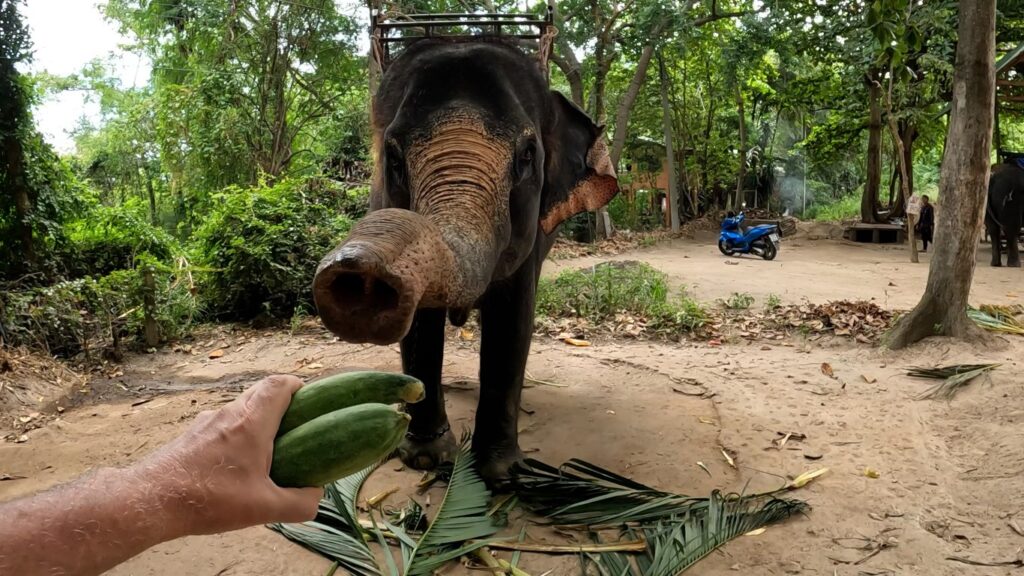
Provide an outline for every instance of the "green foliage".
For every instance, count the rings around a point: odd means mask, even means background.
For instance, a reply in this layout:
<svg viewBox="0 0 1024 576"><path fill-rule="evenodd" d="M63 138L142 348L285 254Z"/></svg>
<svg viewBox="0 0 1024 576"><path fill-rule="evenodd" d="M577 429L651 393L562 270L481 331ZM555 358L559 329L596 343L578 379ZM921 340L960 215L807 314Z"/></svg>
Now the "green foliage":
<svg viewBox="0 0 1024 576"><path fill-rule="evenodd" d="M152 226L144 216L144 210L136 203L127 203L119 206L100 206L86 213L84 217L68 224L65 229L67 236L67 243L64 249L63 259L66 271L71 277L81 277L87 275L106 275L118 270L131 270L135 268L137 259L144 255L165 263L180 252L175 240L163 230Z"/></svg>
<svg viewBox="0 0 1024 576"><path fill-rule="evenodd" d="M616 314L624 313L645 318L654 329L692 331L704 325L707 316L702 307L682 291L673 299L665 274L644 263L636 262L606 262L590 268L564 271L553 279L542 278L538 287L536 311L543 316L581 318L596 324L614 319Z"/></svg>
<svg viewBox="0 0 1024 576"><path fill-rule="evenodd" d="M859 218L861 199L859 193L854 193L842 197L829 203L816 204L809 207L808 211L805 215L805 219L820 221L833 222Z"/></svg>
<svg viewBox="0 0 1024 576"><path fill-rule="evenodd" d="M608 213L617 228L635 231L647 231L659 228L661 223L660 212L655 210L652 204L652 191L641 190L632 195L621 193L614 197L607 207Z"/></svg>
<svg viewBox="0 0 1024 576"><path fill-rule="evenodd" d="M86 277L37 288L0 290L0 328L5 344L30 346L56 356L71 357L81 353L89 354L111 346L118 348L123 340L142 340L144 314L144 285L141 267L137 270L119 270L101 277ZM191 329L199 311L190 283L187 269L174 269L149 261L141 261L144 266L153 268L155 284L155 317L162 340L172 340L181 337Z"/></svg>
<svg viewBox="0 0 1024 576"><path fill-rule="evenodd" d="M733 292L730 297L722 302L724 307L731 310L742 310L749 309L754 302L754 297L747 293L739 293Z"/></svg>
<svg viewBox="0 0 1024 576"><path fill-rule="evenodd" d="M764 307L766 312L772 312L780 308L782 304L780 297L773 293L769 294L765 301Z"/></svg>
<svg viewBox="0 0 1024 576"><path fill-rule="evenodd" d="M345 237L350 227L350 219L338 212L335 191L313 181L285 180L273 186L261 185L251 188L229 187L214 196L216 206L196 232L193 246L198 262L206 270L200 288L209 311L219 318L249 319L263 313L282 319L290 318L297 306L311 307L311 286L314 272L320 259Z"/></svg>

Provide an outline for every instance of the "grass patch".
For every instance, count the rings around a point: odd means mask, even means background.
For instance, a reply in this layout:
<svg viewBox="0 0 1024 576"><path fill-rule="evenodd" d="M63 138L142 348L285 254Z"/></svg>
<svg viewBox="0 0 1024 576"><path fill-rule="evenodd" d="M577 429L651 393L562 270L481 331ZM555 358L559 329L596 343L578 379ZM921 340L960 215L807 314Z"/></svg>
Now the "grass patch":
<svg viewBox="0 0 1024 576"><path fill-rule="evenodd" d="M668 285L666 275L644 263L629 261L624 262L606 262L590 268L564 271L554 279L542 279L538 287L537 302L537 313L552 318L580 318L596 325L615 320L617 315L624 314L642 318L648 326L657 330L692 331L704 326L708 316L702 306L681 290L674 294Z"/></svg>

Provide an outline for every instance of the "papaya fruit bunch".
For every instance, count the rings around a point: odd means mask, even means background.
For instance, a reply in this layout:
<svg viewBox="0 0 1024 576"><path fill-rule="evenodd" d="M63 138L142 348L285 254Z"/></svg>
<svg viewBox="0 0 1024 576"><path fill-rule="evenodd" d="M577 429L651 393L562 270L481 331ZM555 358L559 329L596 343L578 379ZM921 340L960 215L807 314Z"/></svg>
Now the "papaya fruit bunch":
<svg viewBox="0 0 1024 576"><path fill-rule="evenodd" d="M350 372L329 376L305 385L295 393L281 423L274 446L270 476L281 487L320 487L359 471L391 454L405 437L411 417L396 409L395 404L420 402L425 396L423 383L411 376L380 372Z"/></svg>

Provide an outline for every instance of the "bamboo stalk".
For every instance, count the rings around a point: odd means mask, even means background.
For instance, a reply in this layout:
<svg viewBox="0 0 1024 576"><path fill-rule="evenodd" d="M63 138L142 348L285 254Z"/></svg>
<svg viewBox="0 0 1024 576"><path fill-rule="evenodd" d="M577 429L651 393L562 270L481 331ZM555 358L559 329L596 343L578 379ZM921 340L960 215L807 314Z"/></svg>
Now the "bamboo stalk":
<svg viewBox="0 0 1024 576"><path fill-rule="evenodd" d="M508 562L500 558L496 559L500 565L504 568L510 572L511 576L530 576L529 574L522 570L512 565Z"/></svg>
<svg viewBox="0 0 1024 576"><path fill-rule="evenodd" d="M495 558L491 555L489 550L485 547L479 548L473 552L474 556L490 569L491 572L496 575L508 576L507 572Z"/></svg>

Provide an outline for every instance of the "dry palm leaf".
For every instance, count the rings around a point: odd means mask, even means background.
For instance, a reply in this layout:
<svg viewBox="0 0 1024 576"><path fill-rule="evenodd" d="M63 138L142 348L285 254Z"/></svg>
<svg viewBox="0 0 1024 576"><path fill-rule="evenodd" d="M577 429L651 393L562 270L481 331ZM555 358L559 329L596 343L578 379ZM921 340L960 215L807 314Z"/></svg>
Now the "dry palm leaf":
<svg viewBox="0 0 1024 576"><path fill-rule="evenodd" d="M985 374L1001 365L997 363L990 364L975 364L953 365L932 368L914 367L908 369L907 374L913 377L943 380L941 382L931 387L917 397L918 399L939 398L950 399L979 375Z"/></svg>
<svg viewBox="0 0 1024 576"><path fill-rule="evenodd" d="M983 305L978 308L969 307L967 311L968 317L985 330L1009 334L1024 335L1024 324L1015 317L1023 312L1021 306L1005 306Z"/></svg>

